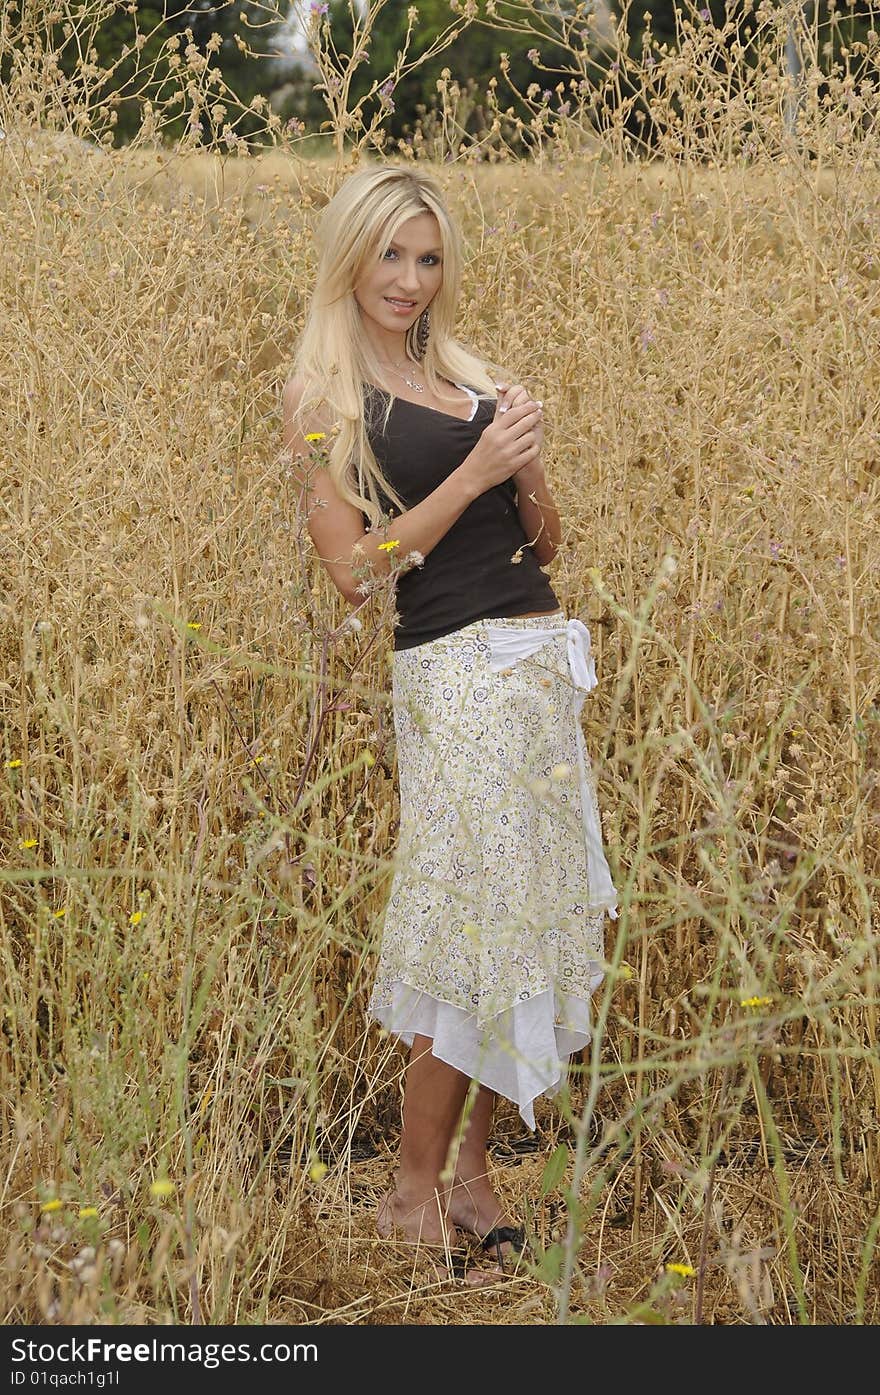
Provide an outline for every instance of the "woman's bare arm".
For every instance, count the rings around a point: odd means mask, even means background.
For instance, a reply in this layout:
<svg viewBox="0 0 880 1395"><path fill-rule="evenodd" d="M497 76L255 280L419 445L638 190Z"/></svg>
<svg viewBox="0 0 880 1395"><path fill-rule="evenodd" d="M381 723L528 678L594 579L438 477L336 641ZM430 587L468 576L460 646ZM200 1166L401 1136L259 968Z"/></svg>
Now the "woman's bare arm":
<svg viewBox="0 0 880 1395"><path fill-rule="evenodd" d="M385 531L365 531L361 510L340 497L326 468L311 464L313 451L305 435L329 430L328 424L315 417L303 431L294 426L293 414L302 396L302 385L295 376L286 383L282 396L285 444L304 492L303 500L309 531L317 553L341 593L352 606L364 600L354 568L367 560L379 576L390 574L391 555L379 547L384 541L398 540L394 553L400 559L414 550L426 557L481 491L470 474L460 466L423 501L394 518L392 525Z"/></svg>

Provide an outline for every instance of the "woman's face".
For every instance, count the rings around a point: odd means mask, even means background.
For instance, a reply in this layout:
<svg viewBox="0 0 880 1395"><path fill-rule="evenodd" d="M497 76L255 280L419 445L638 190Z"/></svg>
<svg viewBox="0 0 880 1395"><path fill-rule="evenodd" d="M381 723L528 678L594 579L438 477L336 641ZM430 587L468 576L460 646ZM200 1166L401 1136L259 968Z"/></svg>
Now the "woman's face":
<svg viewBox="0 0 880 1395"><path fill-rule="evenodd" d="M413 322L428 306L442 283L443 274L440 229L436 217L429 211L409 218L398 230L378 259L372 262L354 289L355 298L362 312L380 332L379 340L394 345L393 336L403 336Z"/></svg>

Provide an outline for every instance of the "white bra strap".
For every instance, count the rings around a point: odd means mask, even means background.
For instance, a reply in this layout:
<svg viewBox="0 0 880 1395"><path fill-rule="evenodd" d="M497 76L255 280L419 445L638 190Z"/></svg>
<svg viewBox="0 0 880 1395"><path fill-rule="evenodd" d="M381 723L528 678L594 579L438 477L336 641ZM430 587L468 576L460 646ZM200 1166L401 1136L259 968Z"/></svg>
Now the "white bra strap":
<svg viewBox="0 0 880 1395"><path fill-rule="evenodd" d="M479 400L478 396L471 388L464 384L460 383L453 384L469 394L473 404L470 420L474 416L479 404Z"/></svg>

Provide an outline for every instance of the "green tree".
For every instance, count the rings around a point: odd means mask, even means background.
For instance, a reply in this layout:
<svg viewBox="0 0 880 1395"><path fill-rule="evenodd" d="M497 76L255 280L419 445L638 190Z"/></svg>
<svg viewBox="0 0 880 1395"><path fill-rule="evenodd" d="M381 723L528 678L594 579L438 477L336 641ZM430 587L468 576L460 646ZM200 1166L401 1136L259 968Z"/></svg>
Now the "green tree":
<svg viewBox="0 0 880 1395"><path fill-rule="evenodd" d="M733 27L712 59L712 66L723 73L733 67L747 70L756 66L758 43L766 43L767 15L755 15L756 6L732 5L726 0L637 0L626 17L630 53L640 61L649 51L656 55L664 45L675 52L684 20L698 29L709 25L720 31L731 22ZM821 73L828 77L835 65L843 65L856 44L865 44L877 16L877 0L846 0L846 12L839 12L836 0L808 0L784 5L777 0L775 18L784 21L783 40L787 33L791 42L781 56L783 70L791 63L795 74L813 51ZM635 113L646 110L643 103L637 102L625 125L643 147L652 148L658 140L651 119L638 123ZM694 133L707 139L712 120L708 117L692 123ZM673 91L670 97L671 108L679 117L684 113L679 95ZM827 80L819 80L816 93L820 102L830 90ZM620 84L623 97L634 93L631 82L622 74ZM735 61L730 55L731 45L737 41L744 51Z"/></svg>
<svg viewBox="0 0 880 1395"><path fill-rule="evenodd" d="M466 26L447 0L416 0L414 7L393 1L378 12L352 76L348 106L350 111L369 92L377 80L391 73L411 31L404 66L408 68L428 51L450 27L459 27L459 35L440 52L402 74L396 83L384 83L381 91L366 100L363 110L365 125L375 115L381 115L383 128L392 140L411 140L417 123L438 106L438 82L445 67L467 96L462 106L464 128L473 135L489 126L491 118L485 99L491 78L497 78L498 103L525 118L529 111L509 89L501 71L501 54L508 54L510 78L521 92L540 77L528 53L535 39L530 30L515 33L487 22L489 14L485 0L475 8L479 20ZM352 57L354 30L349 0L332 0L327 13L334 47L344 64ZM328 108L321 90L310 90L298 111L287 107L284 114L300 116L312 131L328 120ZM493 10L500 21L512 16L522 29L523 16L544 11L552 17L554 7L535 0L528 5L498 1ZM571 68L571 54L554 43L541 42L541 59L546 66ZM409 9L417 10L417 18L410 28Z"/></svg>
<svg viewBox="0 0 880 1395"><path fill-rule="evenodd" d="M712 23L719 30L728 18L738 21L742 35L754 34L758 26L754 15L748 13L745 5L730 4L730 0L691 0L690 5L681 0L635 0L628 14L627 27L631 39L639 39L645 28L644 13L651 15L650 27L658 43L668 42L672 48L676 40L676 9L683 18ZM799 8L806 24L811 27L815 18L818 25L820 47L824 42L833 46L825 58L837 58L841 46L863 41L877 14L877 0L845 0L845 11L840 13L834 0L804 0L799 6L789 0L786 7L793 20ZM775 9L782 8L781 0L776 0Z"/></svg>
<svg viewBox="0 0 880 1395"><path fill-rule="evenodd" d="M157 113L157 127L165 138L178 138L188 125L193 96L186 91L187 82L226 105L236 133L245 137L259 132L266 122L260 112L247 110L251 100L273 85L269 64L285 14L258 0L147 0L82 0L63 9L20 7L11 0L0 61L0 81L11 94L19 116L33 124L67 125L72 118L81 133L98 139L111 130L115 145L127 142L140 128L148 101ZM29 76L27 52L33 52L35 47L58 55L57 78L36 80L33 59ZM199 115L205 140L217 135L208 103ZM194 71L186 53L190 44L201 72ZM226 83L240 100L240 104L222 94ZM206 75L212 68L223 78L219 85ZM169 41L177 41L176 53Z"/></svg>

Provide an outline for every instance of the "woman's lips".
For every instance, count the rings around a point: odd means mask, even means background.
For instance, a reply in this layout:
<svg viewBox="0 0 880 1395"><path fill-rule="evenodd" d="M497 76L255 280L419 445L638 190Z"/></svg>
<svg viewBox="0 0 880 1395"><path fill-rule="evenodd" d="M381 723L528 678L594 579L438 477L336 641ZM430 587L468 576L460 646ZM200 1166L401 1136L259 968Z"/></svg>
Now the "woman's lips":
<svg viewBox="0 0 880 1395"><path fill-rule="evenodd" d="M416 306L417 302L397 302L393 299L388 297L384 297L385 301L391 306L392 310L399 314L405 314L410 313Z"/></svg>

